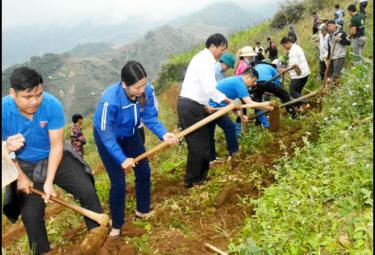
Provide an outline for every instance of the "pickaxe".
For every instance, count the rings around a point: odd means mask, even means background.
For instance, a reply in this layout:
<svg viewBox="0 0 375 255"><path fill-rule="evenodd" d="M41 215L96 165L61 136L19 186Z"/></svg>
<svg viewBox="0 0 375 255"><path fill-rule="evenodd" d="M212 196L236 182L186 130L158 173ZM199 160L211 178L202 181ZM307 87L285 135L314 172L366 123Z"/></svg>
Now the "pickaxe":
<svg viewBox="0 0 375 255"><path fill-rule="evenodd" d="M2 145L2 188L11 183L17 180L18 176L18 172L17 168L10 157L5 142L3 142ZM74 204L67 202L55 197L50 196L50 200L75 211L97 222L102 226L106 226L109 222L109 218L107 214L100 214ZM30 188L31 192L43 197L44 193L34 188Z"/></svg>

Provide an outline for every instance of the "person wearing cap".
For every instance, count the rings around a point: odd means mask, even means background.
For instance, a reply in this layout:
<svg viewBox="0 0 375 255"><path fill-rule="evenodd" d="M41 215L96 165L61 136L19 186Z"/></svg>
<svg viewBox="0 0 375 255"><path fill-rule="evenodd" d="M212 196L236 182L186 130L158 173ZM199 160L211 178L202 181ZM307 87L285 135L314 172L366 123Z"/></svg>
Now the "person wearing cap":
<svg viewBox="0 0 375 255"><path fill-rule="evenodd" d="M228 53L224 53L220 58L218 62L216 63L215 68L215 77L216 81L222 80L222 79L226 78L226 76L225 72L230 68L234 68L235 58L233 54Z"/></svg>
<svg viewBox="0 0 375 255"><path fill-rule="evenodd" d="M255 56L256 58L257 54L253 49L253 47L249 46L245 46L238 52L239 54L239 60L236 68L235 69L234 75L241 75L244 71L250 67L252 67L252 63L256 62L255 61Z"/></svg>
<svg viewBox="0 0 375 255"><path fill-rule="evenodd" d="M326 69L326 62L328 55L328 39L329 35L328 32L328 28L325 26L323 26L320 31L319 35L314 41L319 51L319 79L323 81Z"/></svg>
<svg viewBox="0 0 375 255"><path fill-rule="evenodd" d="M365 38L365 19L363 15L358 13L356 8L354 4L350 4L347 9L350 16L352 16L351 20L350 25L349 37L351 38L352 48L353 48L353 52L356 56L356 61L353 63L357 64L360 63L361 53L362 49L364 48L366 36Z"/></svg>
<svg viewBox="0 0 375 255"><path fill-rule="evenodd" d="M216 89L217 83L215 79L215 65L229 45L227 39L221 34L217 33L208 37L205 44L205 48L193 57L189 64L185 75L177 105L178 118L182 129L185 129L208 116L207 106L210 99L219 103L223 101L229 104L233 102L221 92ZM184 176L185 188L191 188L196 185L204 184L207 180L210 158L210 154L209 131L207 125L184 137L188 146L188 151L186 171Z"/></svg>
<svg viewBox="0 0 375 255"><path fill-rule="evenodd" d="M310 74L310 70L303 50L299 45L295 43L288 37L285 37L281 39L280 43L288 53L289 60L288 61L288 67L286 68L296 65L300 68L301 72L299 75L294 69L289 71L291 78L289 89L290 96L294 99L300 97L302 93L302 90L306 83ZM279 69L280 73L286 69Z"/></svg>
<svg viewBox="0 0 375 255"><path fill-rule="evenodd" d="M340 86L340 79L341 71L344 65L345 61L347 46L351 44L350 40L347 35L344 31L338 29L336 22L333 20L327 21L329 34L328 43L328 56L331 60L331 64L327 67L328 69L328 77L333 80L336 86Z"/></svg>
<svg viewBox="0 0 375 255"><path fill-rule="evenodd" d="M258 78L258 73L252 68L248 68L239 76L234 76L226 78L218 82L216 88L225 95L232 100L239 99L244 103L247 104L253 103L258 104L252 100L248 91L249 88L255 86ZM223 129L225 136L229 155L232 160L237 156L233 156L238 152L239 148L236 136L236 132L235 125L227 114L221 117L220 117L212 122L208 125L210 134L210 159L212 163L216 160L215 139L214 141L215 132L216 124ZM214 108L219 107L225 107L227 103L217 103L210 99L209 106ZM262 110L273 110L273 106L260 106L255 109ZM238 116L239 114L238 110L237 112Z"/></svg>

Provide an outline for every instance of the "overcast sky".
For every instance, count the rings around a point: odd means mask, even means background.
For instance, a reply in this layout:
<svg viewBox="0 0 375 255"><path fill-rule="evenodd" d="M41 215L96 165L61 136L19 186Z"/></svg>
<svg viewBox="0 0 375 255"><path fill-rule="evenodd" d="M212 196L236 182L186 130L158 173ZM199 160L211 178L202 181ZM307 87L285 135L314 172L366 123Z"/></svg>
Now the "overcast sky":
<svg viewBox="0 0 375 255"><path fill-rule="evenodd" d="M2 30L12 27L34 25L40 26L47 25L53 25L72 26L84 21L89 20L95 23L119 23L125 20L131 16L142 16L146 18L157 20L162 19L168 19L183 15L187 13L201 9L209 4L221 1L223 0L2 0ZM231 0L235 3L250 10L260 2L263 5L268 4L274 6L285 0ZM217 14L221 16L226 14Z"/></svg>

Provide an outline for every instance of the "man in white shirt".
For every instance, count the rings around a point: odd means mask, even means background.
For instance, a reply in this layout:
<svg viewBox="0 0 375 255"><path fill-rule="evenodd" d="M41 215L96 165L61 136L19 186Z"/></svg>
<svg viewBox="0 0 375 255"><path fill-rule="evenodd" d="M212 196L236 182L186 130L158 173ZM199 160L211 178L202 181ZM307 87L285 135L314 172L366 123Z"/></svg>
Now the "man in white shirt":
<svg viewBox="0 0 375 255"><path fill-rule="evenodd" d="M223 101L229 104L233 101L228 99L225 95L216 89L215 70L215 65L228 46L227 39L221 34L217 33L209 36L205 44L206 48L201 51L192 58L187 69L178 101L177 108L180 126L183 130L208 116L206 108L210 99L218 103ZM188 151L187 166L184 180L186 188L191 188L192 186L201 184L206 181L209 167L210 154L209 131L207 125L185 137L188 147Z"/></svg>
<svg viewBox="0 0 375 255"><path fill-rule="evenodd" d="M319 50L319 54L320 66L319 64L320 69L319 76L320 80L323 80L325 75L326 68L326 64L325 61L327 60L328 54L328 39L329 37L328 30L327 26L323 26L321 29L321 32L319 33L319 37L317 37L315 41L314 41Z"/></svg>
<svg viewBox="0 0 375 255"><path fill-rule="evenodd" d="M304 53L302 48L291 40L288 36L281 39L280 43L284 48L287 52L289 59L287 68L297 64L301 71L299 76L294 69L290 71L290 76L291 78L289 90L290 96L293 98L297 98L301 96L302 90L306 83L310 74L310 70ZM282 68L281 72L285 70Z"/></svg>

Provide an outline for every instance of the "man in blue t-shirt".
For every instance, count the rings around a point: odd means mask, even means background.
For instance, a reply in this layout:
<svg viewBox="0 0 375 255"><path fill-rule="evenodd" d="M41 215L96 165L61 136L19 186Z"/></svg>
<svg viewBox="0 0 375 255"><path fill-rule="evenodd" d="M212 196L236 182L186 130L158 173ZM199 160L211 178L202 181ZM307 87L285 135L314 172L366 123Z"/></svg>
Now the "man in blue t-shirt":
<svg viewBox="0 0 375 255"><path fill-rule="evenodd" d="M233 100L237 99L241 99L245 104L256 103L250 97L248 90L249 87L255 86L258 76L257 72L253 69L249 67L242 75L238 76L229 77L219 81L216 88L221 92L228 98ZM224 132L227 144L229 155L231 158L239 149L236 134L235 125L228 115L224 115L208 124L210 136L210 158L211 162L215 161L216 159L215 140L214 140L216 124L222 128ZM209 106L213 108L226 106L226 103L222 102L219 104L210 99ZM271 106L260 106L256 109L271 110L274 108Z"/></svg>
<svg viewBox="0 0 375 255"><path fill-rule="evenodd" d="M47 253L50 249L44 218L45 207L51 196L56 196L53 184L56 184L79 200L83 207L101 214L103 211L96 193L92 176L85 171L86 163L78 159L75 152L64 151L64 116L62 104L52 95L43 91L43 80L41 75L34 70L27 67L21 67L14 70L10 78L10 95L2 97L2 141L6 146L18 171L18 179L6 187L3 212L13 223L17 220L20 213L28 236L30 249L36 254ZM85 217L86 225L90 230L100 225ZM44 198L30 192L31 187L45 192Z"/></svg>
<svg viewBox="0 0 375 255"><path fill-rule="evenodd" d="M280 78L275 79L271 81L270 80L274 77L278 75L278 71L274 65L270 63L265 62L261 62L254 67L257 72L259 76L256 86L252 87L250 93L255 102L262 102L262 99L265 92L273 94L277 97L280 98L283 103L285 103L291 100L289 93L281 86L281 82ZM286 107L292 118L296 118L295 107L292 105Z"/></svg>

